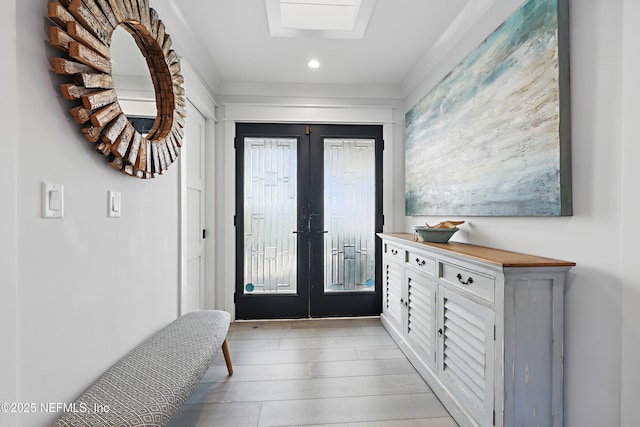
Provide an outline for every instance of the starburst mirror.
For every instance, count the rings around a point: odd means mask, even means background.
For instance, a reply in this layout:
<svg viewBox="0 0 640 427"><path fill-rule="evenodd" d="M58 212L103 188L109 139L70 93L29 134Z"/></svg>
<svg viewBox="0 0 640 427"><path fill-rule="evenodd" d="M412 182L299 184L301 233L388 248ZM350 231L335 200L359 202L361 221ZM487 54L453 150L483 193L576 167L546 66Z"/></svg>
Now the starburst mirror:
<svg viewBox="0 0 640 427"><path fill-rule="evenodd" d="M128 175L145 179L160 176L178 158L184 135L183 130L186 114L186 104L179 58L172 48L172 41L156 11L149 6L149 0L59 0L48 3L48 16L56 25L51 26L49 32L49 44L63 51L66 56L53 58L53 69L56 74L68 77L68 82L60 85L61 94L65 99L75 103L69 111L72 119L81 126L81 131L85 138L94 144L97 151L106 157L110 165ZM122 27L131 34L147 63L154 88L157 114L149 132L143 136L126 116L119 103L114 84L110 47L114 30Z"/></svg>

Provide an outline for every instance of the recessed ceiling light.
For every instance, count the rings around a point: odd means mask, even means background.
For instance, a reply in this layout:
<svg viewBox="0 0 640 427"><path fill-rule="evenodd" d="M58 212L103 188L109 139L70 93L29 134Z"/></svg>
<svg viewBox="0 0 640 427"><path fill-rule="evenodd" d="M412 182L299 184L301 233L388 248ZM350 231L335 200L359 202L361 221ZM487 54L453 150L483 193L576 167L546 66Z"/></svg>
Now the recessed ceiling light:
<svg viewBox="0 0 640 427"><path fill-rule="evenodd" d="M315 59L313 59L308 62L309 69L310 68L315 69L319 67L320 65L319 61Z"/></svg>

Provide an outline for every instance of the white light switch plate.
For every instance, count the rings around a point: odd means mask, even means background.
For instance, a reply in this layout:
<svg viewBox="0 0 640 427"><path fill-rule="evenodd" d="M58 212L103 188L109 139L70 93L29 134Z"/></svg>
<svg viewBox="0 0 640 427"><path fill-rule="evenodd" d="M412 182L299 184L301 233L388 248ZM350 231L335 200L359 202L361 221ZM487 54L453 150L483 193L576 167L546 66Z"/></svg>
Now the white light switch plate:
<svg viewBox="0 0 640 427"><path fill-rule="evenodd" d="M64 215L64 186L60 184L56 184L41 182L41 214L42 218L62 218Z"/></svg>
<svg viewBox="0 0 640 427"><path fill-rule="evenodd" d="M114 191L108 191L108 218L117 218L121 217L121 211L122 207L121 202L121 193Z"/></svg>

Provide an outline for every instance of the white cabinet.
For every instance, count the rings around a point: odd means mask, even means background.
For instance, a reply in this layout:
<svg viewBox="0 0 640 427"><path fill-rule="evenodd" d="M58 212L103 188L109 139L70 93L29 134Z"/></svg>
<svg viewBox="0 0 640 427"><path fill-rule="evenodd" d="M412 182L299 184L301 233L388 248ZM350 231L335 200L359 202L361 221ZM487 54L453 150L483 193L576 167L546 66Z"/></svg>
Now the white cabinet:
<svg viewBox="0 0 640 427"><path fill-rule="evenodd" d="M431 369L436 368L436 324L437 320L436 315L436 284L434 278L411 270L407 268L405 276L406 304L406 324L405 333L406 339L415 351L416 355Z"/></svg>
<svg viewBox="0 0 640 427"><path fill-rule="evenodd" d="M388 324L399 330L402 328L403 317L402 308L403 301L402 288L402 284L404 276L404 270L402 265L384 255L383 260L383 308Z"/></svg>
<svg viewBox="0 0 640 427"><path fill-rule="evenodd" d="M409 252L400 246L385 242L383 246L383 259L384 293L383 310L387 328L393 328L396 334L404 337L414 348L416 357L424 364L435 370L436 352L436 303L435 260L417 252Z"/></svg>
<svg viewBox="0 0 640 427"><path fill-rule="evenodd" d="M382 322L391 335L460 425L481 426L561 426L563 421L562 379L563 373L563 319L565 274L575 263L459 243L433 244L414 241L412 234L379 234L383 241L385 287Z"/></svg>

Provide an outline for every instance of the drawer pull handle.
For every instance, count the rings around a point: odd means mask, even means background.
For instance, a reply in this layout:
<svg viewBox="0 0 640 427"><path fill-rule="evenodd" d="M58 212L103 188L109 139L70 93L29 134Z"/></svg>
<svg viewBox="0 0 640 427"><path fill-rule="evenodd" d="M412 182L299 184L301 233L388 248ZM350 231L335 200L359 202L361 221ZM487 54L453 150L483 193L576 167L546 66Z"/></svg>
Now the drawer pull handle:
<svg viewBox="0 0 640 427"><path fill-rule="evenodd" d="M391 249L391 251L392 255L396 255L398 254L398 250L394 249Z"/></svg>
<svg viewBox="0 0 640 427"><path fill-rule="evenodd" d="M421 260L418 258L415 259L417 265L420 266L424 266L426 263L425 259Z"/></svg>
<svg viewBox="0 0 640 427"><path fill-rule="evenodd" d="M474 278L470 277L465 281L462 280L462 276L459 272L456 276L459 282L464 285L472 284L473 283L473 279Z"/></svg>

